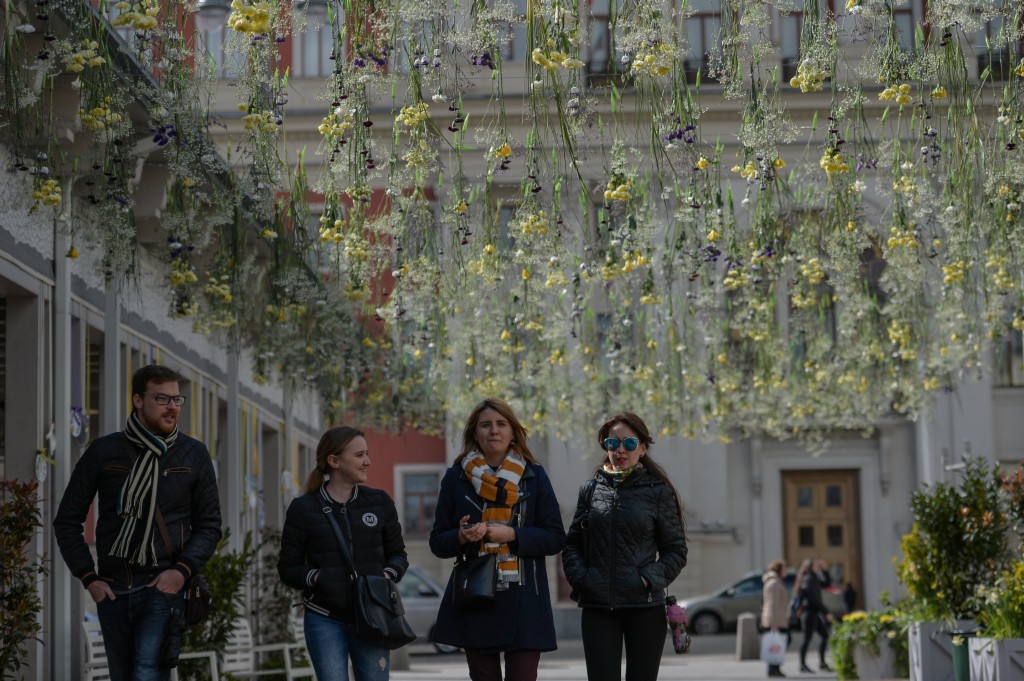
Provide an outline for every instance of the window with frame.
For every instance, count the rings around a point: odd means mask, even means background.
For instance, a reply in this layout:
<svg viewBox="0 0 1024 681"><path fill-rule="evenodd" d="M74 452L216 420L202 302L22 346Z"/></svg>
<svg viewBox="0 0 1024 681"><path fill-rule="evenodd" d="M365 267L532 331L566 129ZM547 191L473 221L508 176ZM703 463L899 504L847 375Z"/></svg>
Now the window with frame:
<svg viewBox="0 0 1024 681"><path fill-rule="evenodd" d="M399 481L399 496L402 515L401 519L404 537L415 539L427 539L434 523L440 481L445 469L443 465L430 465L428 466L397 466L396 471Z"/></svg>
<svg viewBox="0 0 1024 681"><path fill-rule="evenodd" d="M236 79L241 75L243 57L241 53L227 50L228 35L232 29L225 27L210 31L197 31L201 44L197 54L210 66L213 77L225 79Z"/></svg>
<svg viewBox="0 0 1024 681"><path fill-rule="evenodd" d="M1022 331L1011 329L1009 334L1000 341L996 348L996 378L995 383L997 387L1024 387L1024 337L1022 337Z"/></svg>
<svg viewBox="0 0 1024 681"><path fill-rule="evenodd" d="M297 26L292 35L292 75L301 78L321 78L330 75L335 69L333 32L325 14L309 11L305 19L305 27L300 31Z"/></svg>
<svg viewBox="0 0 1024 681"><path fill-rule="evenodd" d="M589 7L588 24L588 43L586 59L586 69L588 81L591 85L603 85L609 82L621 82L621 74L628 74L628 67L622 65L621 59L622 55L614 50L614 39L611 21L611 11L610 0L592 0Z"/></svg>
<svg viewBox="0 0 1024 681"><path fill-rule="evenodd" d="M983 28L975 34L973 47L976 55L978 74L979 78L989 68L989 78L995 81L1005 81L1009 79L1022 54L1024 54L1024 44L1021 40L1013 41L1007 41L1004 31L1006 27L1004 19L1000 16L987 21Z"/></svg>
<svg viewBox="0 0 1024 681"><path fill-rule="evenodd" d="M528 0L512 0L514 11L514 18L512 22L502 22L499 37L501 43L500 47L502 62L524 62L527 58L527 41L526 18Z"/></svg>
<svg viewBox="0 0 1024 681"><path fill-rule="evenodd" d="M721 4L719 0L694 0L688 4L697 12L684 21L684 35L688 48L684 65L687 81L694 84L699 71L703 81L709 80L709 55L720 41L722 25Z"/></svg>

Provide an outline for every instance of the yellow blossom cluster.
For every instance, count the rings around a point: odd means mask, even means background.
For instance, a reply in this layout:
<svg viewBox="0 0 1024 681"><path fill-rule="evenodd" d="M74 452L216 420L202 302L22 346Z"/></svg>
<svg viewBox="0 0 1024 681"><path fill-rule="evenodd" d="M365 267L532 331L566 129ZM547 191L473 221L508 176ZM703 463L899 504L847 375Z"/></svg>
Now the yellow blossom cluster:
<svg viewBox="0 0 1024 681"><path fill-rule="evenodd" d="M995 271L992 275L992 280L996 287L1002 290L1011 290L1016 287L1014 280L1007 270L1009 262L1006 256L1000 255L992 255L986 263L986 268Z"/></svg>
<svg viewBox="0 0 1024 681"><path fill-rule="evenodd" d="M919 247L920 243L917 237L914 233L912 229L894 226L890 230L891 235L887 241L888 248L893 249L902 247L909 248L914 248Z"/></svg>
<svg viewBox="0 0 1024 681"><path fill-rule="evenodd" d="M845 172L849 170L849 164L843 155L836 149L828 149L823 155L819 162L820 167L830 176L838 172Z"/></svg>
<svg viewBox="0 0 1024 681"><path fill-rule="evenodd" d="M159 5L151 0L147 0L138 8L134 8L131 3L125 0L121 0L114 7L120 11L119 15L112 20L111 25L116 28L121 27L130 27L136 31L142 32L156 28L158 21Z"/></svg>
<svg viewBox="0 0 1024 681"><path fill-rule="evenodd" d="M368 260L370 256L370 246L368 241L360 235L353 232L346 235L343 244L342 254L349 260L362 261Z"/></svg>
<svg viewBox="0 0 1024 681"><path fill-rule="evenodd" d="M631 197L630 191L632 184L632 180L626 180L620 181L613 177L609 181L604 194L604 199L608 201L628 201Z"/></svg>
<svg viewBox="0 0 1024 681"><path fill-rule="evenodd" d="M193 268L189 263L176 257L171 264L170 282L172 286L179 287L196 283L198 279Z"/></svg>
<svg viewBox="0 0 1024 681"><path fill-rule="evenodd" d="M231 290L230 276L226 274L221 276L219 280L216 276L212 276L204 290L207 296L219 298L224 302L230 302L234 299Z"/></svg>
<svg viewBox="0 0 1024 681"><path fill-rule="evenodd" d="M305 315L307 309L305 305L297 303L291 303L285 305L277 306L272 304L268 304L265 309L266 313L275 320L281 322L287 321L289 317L293 318Z"/></svg>
<svg viewBox="0 0 1024 681"><path fill-rule="evenodd" d="M99 105L87 111L86 109L80 107L79 116L82 125L91 130L103 130L112 125L121 121L122 119L121 115L112 111L109 105L111 99L109 96L105 98L104 104Z"/></svg>
<svg viewBox="0 0 1024 681"><path fill-rule="evenodd" d="M825 280L825 272L819 258L811 258L808 262L800 266L800 270L801 274L808 283L815 286Z"/></svg>
<svg viewBox="0 0 1024 681"><path fill-rule="evenodd" d="M958 260L946 265L942 266L944 284L954 284L963 282L967 272L970 268L969 264L962 260Z"/></svg>
<svg viewBox="0 0 1024 681"><path fill-rule="evenodd" d="M931 91L930 96L933 99L944 99L948 96L948 92L944 86L940 85L936 85L936 87Z"/></svg>
<svg viewBox="0 0 1024 681"><path fill-rule="evenodd" d="M530 214L515 225L523 236L541 236L547 234L549 230L549 219L546 211L541 210L535 213Z"/></svg>
<svg viewBox="0 0 1024 681"><path fill-rule="evenodd" d="M434 157L434 152L430 147L425 139L419 139L415 144L411 145L409 149L402 156L402 160L406 161L406 167L410 168L425 167Z"/></svg>
<svg viewBox="0 0 1024 681"><path fill-rule="evenodd" d="M803 309L815 306L817 302L817 296L815 291L812 290L805 293L800 291L793 292L791 301L794 308Z"/></svg>
<svg viewBox="0 0 1024 681"><path fill-rule="evenodd" d="M421 102L407 107L403 107L400 112L396 117L395 124L402 124L408 127L413 127L427 121L430 117L427 102Z"/></svg>
<svg viewBox="0 0 1024 681"><path fill-rule="evenodd" d="M707 169L710 165L710 161L705 157L701 156L695 164L696 168L702 171Z"/></svg>
<svg viewBox="0 0 1024 681"><path fill-rule="evenodd" d="M276 133L278 129L277 120L272 111L266 110L262 111L254 111L242 116L245 131L262 131L266 133Z"/></svg>
<svg viewBox="0 0 1024 681"><path fill-rule="evenodd" d="M828 75L826 71L819 66L816 60L808 58L803 60L799 65L797 69L797 73L790 81L790 87L798 88L803 92L816 92L822 89L824 80Z"/></svg>
<svg viewBox="0 0 1024 681"><path fill-rule="evenodd" d="M343 241L345 237L345 222L341 219L334 220L332 224L328 224L329 220L326 216L321 216L320 221L321 226L319 232L319 238L321 243L339 243Z"/></svg>
<svg viewBox="0 0 1024 681"><path fill-rule="evenodd" d="M351 110L348 113L342 114L340 107L323 118L321 124L317 127L320 134L329 138L341 138L353 128L354 117Z"/></svg>
<svg viewBox="0 0 1024 681"><path fill-rule="evenodd" d="M481 257L475 260L467 262L466 269L468 273L494 280L500 278L500 274L499 261L496 247L490 243L483 246Z"/></svg>
<svg viewBox="0 0 1024 681"><path fill-rule="evenodd" d="M586 63L576 58L572 57L560 51L554 50L546 53L539 47L533 50L531 56L533 62L550 72L556 71L562 67L569 69L578 69L583 67ZM549 39L547 44L549 48L554 47L554 41Z"/></svg>
<svg viewBox="0 0 1024 681"><path fill-rule="evenodd" d="M887 331L890 342L898 346L897 352L903 359L910 360L916 359L917 353L912 347L913 339L911 331L911 327L909 323L901 323L897 320L892 320L888 326Z"/></svg>
<svg viewBox="0 0 1024 681"><path fill-rule="evenodd" d="M731 171L739 174L743 179L750 180L755 180L758 176L758 169L757 164L753 161L748 161L744 166L736 165L731 168Z"/></svg>
<svg viewBox="0 0 1024 681"><path fill-rule="evenodd" d="M1013 72L1016 75L1020 77L1024 77L1024 58L1022 58L1019 64L1015 68Z"/></svg>
<svg viewBox="0 0 1024 681"><path fill-rule="evenodd" d="M894 182L892 186L893 190L899 193L910 195L914 195L917 191L917 187L913 180L908 176L904 175Z"/></svg>
<svg viewBox="0 0 1024 681"><path fill-rule="evenodd" d="M32 210L36 210L41 205L51 207L59 205L62 201L60 184L54 179L47 179L36 187L32 193L32 198L36 201Z"/></svg>
<svg viewBox="0 0 1024 681"><path fill-rule="evenodd" d="M627 274L636 269L650 265L650 260L640 253L634 251L624 256L621 267L612 260L612 255L607 256L606 264L601 267L601 275L603 279L608 280L612 279L620 275Z"/></svg>
<svg viewBox="0 0 1024 681"><path fill-rule="evenodd" d="M744 268L736 266L729 269L724 277L723 284L728 291L733 291L746 286L753 280L750 274Z"/></svg>
<svg viewBox="0 0 1024 681"><path fill-rule="evenodd" d="M554 349L550 354L549 361L550 365L561 366L567 366L568 362L566 352L564 348Z"/></svg>
<svg viewBox="0 0 1024 681"><path fill-rule="evenodd" d="M66 70L75 73L80 73L84 70L86 66L93 67L100 66L106 63L105 59L97 54L99 43L94 40L83 40L80 45L80 48L69 56Z"/></svg>
<svg viewBox="0 0 1024 681"><path fill-rule="evenodd" d="M237 32L255 35L262 35L269 34L272 29L272 22L271 3L265 0L248 5L239 0L232 0L231 6L233 10L226 23Z"/></svg>
<svg viewBox="0 0 1024 681"><path fill-rule="evenodd" d="M655 305L660 304L661 300L660 296L653 292L649 292L644 294L640 296L639 301L640 305Z"/></svg>
<svg viewBox="0 0 1024 681"><path fill-rule="evenodd" d="M1012 328L1018 331L1024 331L1024 314L1020 313L1016 313L1011 323Z"/></svg>
<svg viewBox="0 0 1024 681"><path fill-rule="evenodd" d="M671 71L671 67L673 60L673 51L670 45L663 42L658 42L648 49L647 53L638 53L631 66L631 71L635 74L643 73L655 77L667 76Z"/></svg>
<svg viewBox="0 0 1024 681"><path fill-rule="evenodd" d="M569 282L565 275L562 271L558 270L549 274L545 282L545 288L552 289L567 286Z"/></svg>
<svg viewBox="0 0 1024 681"><path fill-rule="evenodd" d="M498 159L504 159L512 155L512 149L509 143L506 142L492 152L494 157Z"/></svg>
<svg viewBox="0 0 1024 681"><path fill-rule="evenodd" d="M879 99L885 101L894 101L901 106L911 103L913 101L911 95L911 85L907 84L899 84L901 85L890 86L886 87L879 95Z"/></svg>
<svg viewBox="0 0 1024 681"><path fill-rule="evenodd" d="M372 193L370 188L365 185L351 185L345 189L345 193L353 202L364 201L368 201L371 197Z"/></svg>

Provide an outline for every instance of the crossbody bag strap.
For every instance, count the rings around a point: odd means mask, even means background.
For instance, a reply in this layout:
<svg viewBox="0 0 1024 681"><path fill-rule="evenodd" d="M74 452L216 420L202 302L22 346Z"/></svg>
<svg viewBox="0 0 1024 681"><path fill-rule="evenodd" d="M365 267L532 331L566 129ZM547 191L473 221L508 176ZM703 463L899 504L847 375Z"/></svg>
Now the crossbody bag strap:
<svg viewBox="0 0 1024 681"><path fill-rule="evenodd" d="M354 581L358 576L353 557L352 556L348 544L345 540L340 526L334 514L333 509L329 501L324 497L324 505L322 509L331 524L339 544L343 559L347 562L352 575Z"/></svg>

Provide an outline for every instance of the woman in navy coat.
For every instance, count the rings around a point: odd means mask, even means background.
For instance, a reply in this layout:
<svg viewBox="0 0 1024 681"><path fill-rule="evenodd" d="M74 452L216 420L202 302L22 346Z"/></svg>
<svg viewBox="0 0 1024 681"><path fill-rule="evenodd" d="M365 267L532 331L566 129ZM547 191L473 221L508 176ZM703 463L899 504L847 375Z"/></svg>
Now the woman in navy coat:
<svg viewBox="0 0 1024 681"><path fill-rule="evenodd" d="M448 583L432 638L434 642L464 648L472 681L535 681L541 652L557 649L545 562L545 557L557 554L564 546L565 534L558 503L549 479L526 444L526 432L507 403L492 397L478 404L465 424L462 451L442 480L429 544L433 553L440 558L455 558L460 552L474 557L485 552L497 554L498 586L493 604L470 610L458 610L453 606L452 579ZM501 653L505 653L505 676L501 671Z"/></svg>

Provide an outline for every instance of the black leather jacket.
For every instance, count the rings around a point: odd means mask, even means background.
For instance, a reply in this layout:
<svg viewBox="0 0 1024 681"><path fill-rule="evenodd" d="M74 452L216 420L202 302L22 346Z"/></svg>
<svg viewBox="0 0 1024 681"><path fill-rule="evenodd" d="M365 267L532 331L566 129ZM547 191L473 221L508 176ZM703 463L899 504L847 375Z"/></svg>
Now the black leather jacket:
<svg viewBox="0 0 1024 681"><path fill-rule="evenodd" d="M351 570L344 560L336 535L324 509L330 509L334 514L347 541L359 574L381 575L388 571L396 582L402 578L409 564L394 502L386 492L379 489L358 485L356 495L346 503L337 503L323 495L323 488L296 498L289 506L282 532L282 541L278 564L279 575L286 585L302 590L306 607L318 614L352 622L353 588Z"/></svg>
<svg viewBox="0 0 1024 681"><path fill-rule="evenodd" d="M110 557L109 553L123 522L116 510L117 500L137 453L121 431L94 440L76 464L53 523L58 546L71 572L86 585L99 578L107 581L115 591L129 589L151 581L161 571L175 567L187 577L198 572L214 552L221 535L221 517L215 472L206 445L180 432L171 448L160 458L157 502L173 545L170 553L155 522L153 531L158 565L142 567L131 564L127 559ZM98 513L95 538L98 570L84 536L83 529L90 506L98 493ZM169 553L178 554L173 565Z"/></svg>
<svg viewBox="0 0 1024 681"><path fill-rule="evenodd" d="M646 607L664 604L664 591L686 564L687 549L683 524L671 488L647 470L641 470L615 486L611 476L601 471L581 488L577 508L568 532L563 557L564 572L573 590L571 597L582 606L610 609ZM592 500L587 508L588 486L594 485ZM647 580L649 586L645 586L641 576Z"/></svg>

